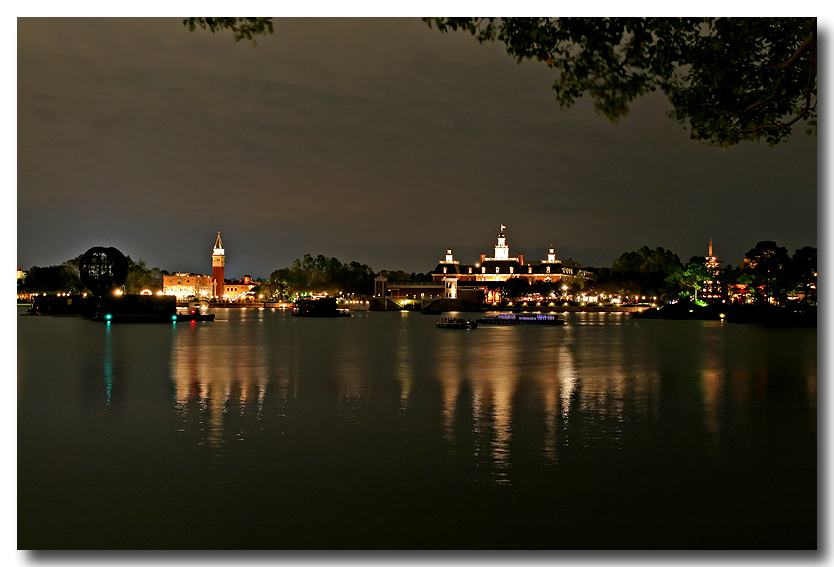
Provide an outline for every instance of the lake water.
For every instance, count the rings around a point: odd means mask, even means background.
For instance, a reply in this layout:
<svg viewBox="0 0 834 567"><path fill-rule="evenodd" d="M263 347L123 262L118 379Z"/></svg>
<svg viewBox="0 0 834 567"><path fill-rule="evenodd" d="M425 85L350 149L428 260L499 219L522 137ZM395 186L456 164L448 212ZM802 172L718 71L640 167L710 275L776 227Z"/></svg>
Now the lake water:
<svg viewBox="0 0 834 567"><path fill-rule="evenodd" d="M472 330L436 329L437 317L405 312L360 312L343 319L301 319L275 309L220 309L214 322L157 324L106 324L75 317L17 317L18 545L19 549L812 549L817 546L817 328L778 329L713 321L637 320L626 314L570 313L561 327L482 327Z"/></svg>

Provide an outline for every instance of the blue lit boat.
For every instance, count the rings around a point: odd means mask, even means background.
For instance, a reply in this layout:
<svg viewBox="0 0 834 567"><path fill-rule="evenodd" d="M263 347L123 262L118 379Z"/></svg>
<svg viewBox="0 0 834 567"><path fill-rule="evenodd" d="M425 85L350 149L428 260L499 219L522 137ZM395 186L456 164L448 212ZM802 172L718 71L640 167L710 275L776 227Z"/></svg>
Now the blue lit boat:
<svg viewBox="0 0 834 567"><path fill-rule="evenodd" d="M560 319L557 314L551 313L499 313L495 314L489 314L478 320L479 324L506 325L563 325L564 321Z"/></svg>

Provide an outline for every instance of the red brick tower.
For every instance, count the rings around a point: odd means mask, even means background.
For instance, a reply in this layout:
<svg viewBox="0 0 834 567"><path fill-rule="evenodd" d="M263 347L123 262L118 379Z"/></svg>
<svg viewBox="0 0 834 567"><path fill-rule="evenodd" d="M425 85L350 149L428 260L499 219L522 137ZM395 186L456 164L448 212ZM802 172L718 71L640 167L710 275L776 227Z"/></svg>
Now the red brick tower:
<svg viewBox="0 0 834 567"><path fill-rule="evenodd" d="M225 257L223 246L221 241L220 232L218 231L216 242L215 241L212 257L212 282L215 288L215 297L219 300L223 300L224 288L224 279Z"/></svg>

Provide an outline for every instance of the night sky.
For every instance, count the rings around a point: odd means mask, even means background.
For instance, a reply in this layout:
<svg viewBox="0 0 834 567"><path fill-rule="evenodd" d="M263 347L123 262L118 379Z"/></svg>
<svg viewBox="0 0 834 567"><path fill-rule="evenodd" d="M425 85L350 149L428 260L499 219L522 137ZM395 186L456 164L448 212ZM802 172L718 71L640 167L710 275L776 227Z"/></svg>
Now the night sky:
<svg viewBox="0 0 834 567"><path fill-rule="evenodd" d="M791 141L774 148L753 142L723 150L691 141L682 126L665 115L670 104L660 95L640 99L618 125L594 113L589 100L560 111L551 88L555 72L530 60L518 66L499 44L480 44L467 33L442 34L416 18L278 19L274 35L259 38L257 46L234 42L230 33L189 32L180 19L17 19L17 264L24 268L59 264L95 246L115 246L127 255L166 270L210 273L212 247L219 229L226 249L226 277L264 277L308 253L368 264L374 270L430 271L450 248L461 263L476 263L481 253L491 256L500 225L504 224L511 257L523 253L526 261L542 260L552 244L559 259L572 259L586 266L609 266L621 254L644 246L670 248L685 264L692 255L705 255L711 237L719 260L736 265L760 240L774 240L789 251L817 244L817 139L798 128Z"/></svg>

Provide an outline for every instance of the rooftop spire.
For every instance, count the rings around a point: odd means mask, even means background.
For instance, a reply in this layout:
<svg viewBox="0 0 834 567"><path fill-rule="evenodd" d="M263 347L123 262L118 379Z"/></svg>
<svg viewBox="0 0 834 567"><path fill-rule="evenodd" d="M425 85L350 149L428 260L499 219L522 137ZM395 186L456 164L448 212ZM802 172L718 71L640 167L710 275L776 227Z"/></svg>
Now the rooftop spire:
<svg viewBox="0 0 834 567"><path fill-rule="evenodd" d="M218 231L216 242L215 241L214 247L215 251L220 251L220 253L223 253L223 247L220 234L220 231Z"/></svg>

